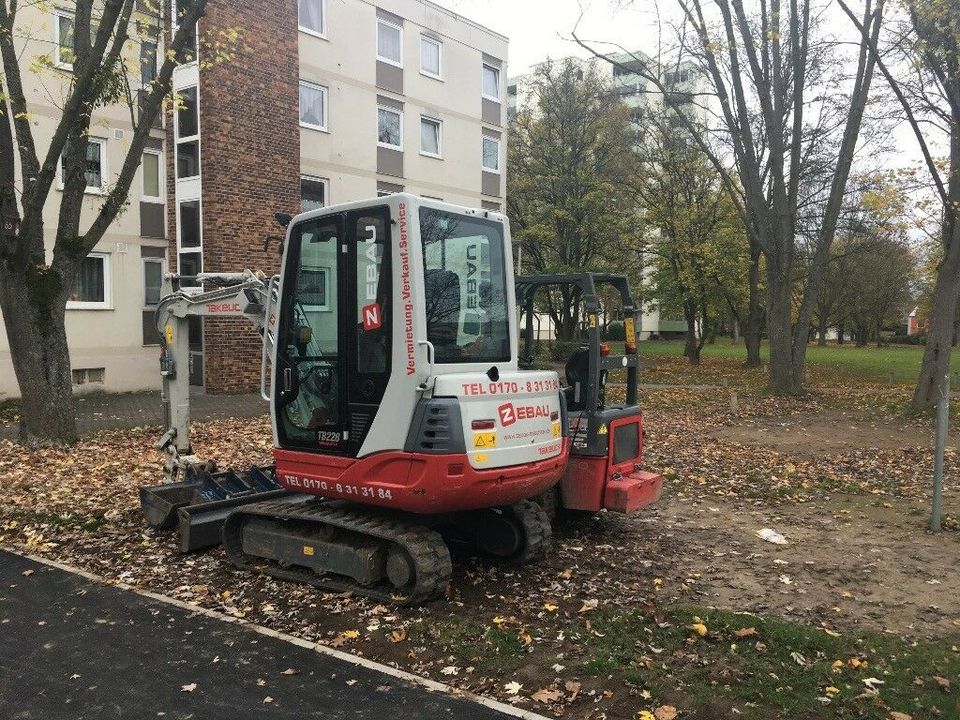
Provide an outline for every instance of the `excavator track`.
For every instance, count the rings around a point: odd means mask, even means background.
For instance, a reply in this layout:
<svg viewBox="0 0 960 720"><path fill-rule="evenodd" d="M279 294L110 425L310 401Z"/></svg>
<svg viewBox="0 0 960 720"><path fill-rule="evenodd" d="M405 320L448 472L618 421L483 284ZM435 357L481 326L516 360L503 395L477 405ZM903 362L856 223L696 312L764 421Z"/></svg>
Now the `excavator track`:
<svg viewBox="0 0 960 720"><path fill-rule="evenodd" d="M228 557L238 568L259 570L277 578L310 584L321 589L336 592L352 592L376 599L406 605L422 602L445 591L452 573L449 551L440 534L430 528L366 509L357 510L334 502L310 501L293 505L267 501L238 508L228 516L223 529L223 541Z"/></svg>
<svg viewBox="0 0 960 720"><path fill-rule="evenodd" d="M523 545L510 560L515 564L524 565L540 560L547 554L552 540L552 524L549 516L543 507L534 500L523 500L509 507L511 512L522 529Z"/></svg>

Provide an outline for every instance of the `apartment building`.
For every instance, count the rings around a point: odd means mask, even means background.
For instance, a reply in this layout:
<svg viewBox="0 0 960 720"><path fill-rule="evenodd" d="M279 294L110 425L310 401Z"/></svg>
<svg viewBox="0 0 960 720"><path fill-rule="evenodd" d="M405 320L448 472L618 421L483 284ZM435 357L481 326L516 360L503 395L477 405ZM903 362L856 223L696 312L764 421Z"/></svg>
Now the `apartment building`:
<svg viewBox="0 0 960 720"><path fill-rule="evenodd" d="M283 232L273 217L278 212L289 213L403 190L464 205L501 210L505 188L505 114L507 38L426 0L279 0L271 4L251 0L211 0L173 77L176 101L155 132L125 212L85 264L66 319L77 388L119 391L157 388L157 348L152 314L164 272L234 271L248 267L271 273L278 269L278 238ZM191 382L213 391L243 391L256 385L259 368L259 339L242 320L208 320L191 327ZM125 134L132 130L126 106L99 110L90 147L92 182L106 186L120 168ZM36 56L53 51L72 32L68 2L64 6L39 4L20 11L31 18L23 32L25 51ZM4 338L0 334L0 398L18 393ZM48 119L51 135L58 111L39 85L32 90L33 112ZM144 83L156 69L156 47L144 50ZM57 208L47 208L51 246ZM188 0L172 0L174 19ZM93 208L99 196L93 187L89 201Z"/></svg>
<svg viewBox="0 0 960 720"><path fill-rule="evenodd" d="M199 55L204 56L204 41L231 28L244 28L233 59L222 63L186 63L175 70L174 87L180 102L168 125L170 184L168 220L172 249L170 261L182 274L256 267L271 272L277 267L277 246L264 240L281 232L273 216L404 190L465 205L501 209L505 185L504 93L508 39L426 0L288 0L267 4L251 0L209 0L206 16L198 23ZM207 320L193 331L193 381L215 391L240 391L255 384L259 367L259 340L241 321Z"/></svg>
<svg viewBox="0 0 960 720"><path fill-rule="evenodd" d="M158 350L152 308L158 302L168 245L165 224L164 134L160 126L152 132L130 192L129 203L82 266L66 309L66 327L76 390L109 389L121 392L157 387ZM38 150L43 158L60 118L59 103L66 95L72 76L73 3L20 3L14 28L15 45L20 53L24 89ZM87 149L87 187L80 225L88 226L121 169L133 129L129 106L121 104L97 109L93 117ZM19 395L4 328L0 322L0 399ZM129 78L133 92L152 80L156 71L157 43L147 40L142 43L140 70ZM55 182L43 214L48 257L52 254L62 186ZM42 71L28 70L39 58L49 58L49 68Z"/></svg>
<svg viewBox="0 0 960 720"><path fill-rule="evenodd" d="M684 133L678 111L683 113L703 127L707 128L708 110L699 99L703 90L704 79L693 63L683 61L658 68L658 74L662 85L673 95L672 99L678 108L671 107L658 87L641 74L641 69L657 68L656 62L641 51L610 54L609 60L595 57L561 59L557 62L571 61L585 72L592 69L609 83L610 90L632 109L634 121L642 128L652 117L665 118L668 127ZM686 321L663 314L656 301L642 304L638 336L642 339L679 335L687 331ZM520 109L534 108L537 101L535 77L542 64L537 64L525 73L509 78L507 85L507 115L512 119Z"/></svg>

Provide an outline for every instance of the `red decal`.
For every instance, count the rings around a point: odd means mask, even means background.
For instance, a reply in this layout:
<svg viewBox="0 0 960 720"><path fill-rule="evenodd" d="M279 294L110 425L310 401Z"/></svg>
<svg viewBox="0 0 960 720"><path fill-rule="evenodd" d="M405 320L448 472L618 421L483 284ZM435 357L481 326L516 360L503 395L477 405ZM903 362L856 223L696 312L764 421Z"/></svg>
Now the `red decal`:
<svg viewBox="0 0 960 720"><path fill-rule="evenodd" d="M362 307L361 312L363 323L363 327L366 332L380 328L382 324L382 319L379 303L373 303Z"/></svg>
<svg viewBox="0 0 960 720"><path fill-rule="evenodd" d="M212 303L207 306L208 313L219 313L240 312L241 310L239 303L230 304L226 303L220 304Z"/></svg>
<svg viewBox="0 0 960 720"><path fill-rule="evenodd" d="M507 403L498 407L498 412L501 422L501 423L505 428L515 423L517 419L513 404L511 403Z"/></svg>

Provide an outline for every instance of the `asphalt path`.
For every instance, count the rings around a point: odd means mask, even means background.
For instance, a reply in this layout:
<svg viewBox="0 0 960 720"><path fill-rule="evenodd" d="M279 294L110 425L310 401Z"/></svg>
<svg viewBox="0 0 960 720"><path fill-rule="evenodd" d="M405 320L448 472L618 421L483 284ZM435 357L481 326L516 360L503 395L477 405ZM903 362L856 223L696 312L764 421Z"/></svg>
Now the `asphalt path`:
<svg viewBox="0 0 960 720"><path fill-rule="evenodd" d="M508 717L497 710L364 667L231 623L116 588L0 550L0 719L5 720L148 718L214 720L311 718L367 720L456 718L466 720L503 720Z"/></svg>

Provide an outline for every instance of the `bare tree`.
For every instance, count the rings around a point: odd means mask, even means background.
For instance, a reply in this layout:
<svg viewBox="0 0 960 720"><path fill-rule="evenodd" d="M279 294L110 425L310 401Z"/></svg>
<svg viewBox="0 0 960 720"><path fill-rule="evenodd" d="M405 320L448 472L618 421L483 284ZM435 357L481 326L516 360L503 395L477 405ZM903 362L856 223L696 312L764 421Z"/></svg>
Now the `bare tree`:
<svg viewBox="0 0 960 720"><path fill-rule="evenodd" d="M206 0L179 3L182 10L153 81L134 94L129 83L130 76L140 77L139 68L130 67L130 55L139 58L139 43L157 40L168 19L163 12L171 3L145 3L132 0L76 0L72 24L73 45L59 50L70 55L66 70L45 55L25 65L18 43L25 42L17 15L37 3L19 8L17 0L1 0L0 5L0 55L4 71L0 83L0 306L22 399L21 437L26 440L72 441L76 435L69 354L65 329L65 307L81 264L125 206L149 133L170 89L173 70L195 40L196 24L204 11ZM94 113L98 107L127 101L134 128L119 175L105 193L87 227L80 227L85 202L88 137ZM61 112L46 148L38 147L32 111L25 89L29 73L50 73L65 87ZM52 255L48 262L45 245L44 210L59 172L62 185Z"/></svg>
<svg viewBox="0 0 960 720"><path fill-rule="evenodd" d="M767 324L770 346L770 390L780 394L801 392L810 325L856 151L875 67L868 43L879 35L886 0L867 0L861 21L868 33L857 49L855 73L849 77L837 75L844 43L828 34L820 16L825 4L803 0L764 0L746 9L743 0L714 0L716 22L704 0L675 0L685 22L677 53L699 63L710 83L713 103L718 106L717 123L733 159L734 173L692 123L686 124L693 138L712 159L752 238L766 259ZM795 307L794 284L796 279L800 212L805 181L819 166L826 143L835 146L829 182L823 192L805 201L822 205L811 242L813 247L806 284ZM659 73L652 69L645 74L672 106L675 102Z"/></svg>
<svg viewBox="0 0 960 720"><path fill-rule="evenodd" d="M901 0L906 22L893 25L882 49L878 39L844 0L839 0L840 6L865 38L869 35L869 45L872 55L900 104L904 117L918 141L936 196L943 205L940 241L942 253L933 290L932 308L922 366L911 404L916 411L933 407L939 397L939 384L949 370L960 285L960 8L954 0ZM949 150L945 164L934 155L935 145L938 138L946 138Z"/></svg>

